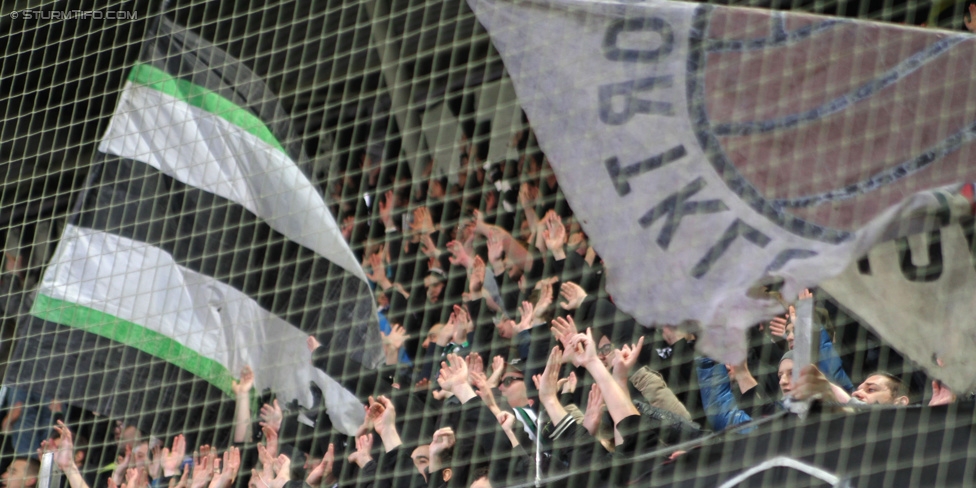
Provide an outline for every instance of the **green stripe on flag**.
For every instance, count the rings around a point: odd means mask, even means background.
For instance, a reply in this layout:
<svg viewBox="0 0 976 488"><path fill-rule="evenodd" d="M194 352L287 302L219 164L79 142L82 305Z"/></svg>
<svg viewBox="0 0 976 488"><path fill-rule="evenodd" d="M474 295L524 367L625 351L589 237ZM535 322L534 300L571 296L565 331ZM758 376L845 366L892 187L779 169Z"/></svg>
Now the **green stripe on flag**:
<svg viewBox="0 0 976 488"><path fill-rule="evenodd" d="M228 121L263 141L283 153L287 154L285 150L263 121L251 112L237 105L213 91L188 81L176 78L162 70L147 64L139 64L134 65L129 76L130 81L141 84L175 98L188 104L199 108Z"/></svg>
<svg viewBox="0 0 976 488"><path fill-rule="evenodd" d="M226 368L215 360L206 357L169 337L136 324L90 308L44 295L39 293L31 309L31 314L44 320L80 329L121 343L165 360L190 372L214 385L229 395L234 395L230 385L234 378Z"/></svg>

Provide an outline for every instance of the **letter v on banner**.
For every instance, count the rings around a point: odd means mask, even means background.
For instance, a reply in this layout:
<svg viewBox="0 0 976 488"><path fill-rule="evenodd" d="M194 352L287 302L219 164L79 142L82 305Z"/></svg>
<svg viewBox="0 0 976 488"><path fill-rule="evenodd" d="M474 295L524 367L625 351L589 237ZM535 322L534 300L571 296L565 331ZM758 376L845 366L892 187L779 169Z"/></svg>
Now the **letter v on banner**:
<svg viewBox="0 0 976 488"><path fill-rule="evenodd" d="M83 195L44 274L29 315L18 325L16 350L6 376L7 384L38 389L47 395L119 419L143 412L144 405L184 406L203 409L186 416L215 424L218 405L205 399L232 392L232 383L245 365L253 369L258 392L271 387L281 401L313 405L312 383L320 389L335 428L350 434L362 420L361 401L354 395L359 377L369 377L383 359L375 306L365 275L342 236L321 194L303 171L307 159L289 117L265 82L240 60L161 15L126 80ZM306 344L310 334L323 344L313 355Z"/></svg>
<svg viewBox="0 0 976 488"><path fill-rule="evenodd" d="M563 0L468 0L498 48L519 99L573 211L607 268L607 288L617 306L644 325L698 324L702 352L724 362L739 362L745 355L744 330L780 311L780 304L752 292L761 285L779 280L786 297L841 273L882 239L897 238L898 221L928 210L937 204L931 190L976 178L976 167L951 156L968 140L976 115L961 110L951 128L934 117L890 137L930 137L918 154L892 155L867 147L872 129L854 121L913 99L912 77L936 77L958 57L976 58L976 39L871 23L830 21L811 15L777 11L786 21L773 22L772 12L710 5L652 0L647 2ZM850 51L843 38L871 34L924 46L895 65L875 62L887 54L881 45ZM778 53L807 52L813 42L820 54L799 75L781 62L744 64L743 58L760 59L768 48ZM771 93L742 97L740 86L759 86L772 81L803 89L804 99ZM858 128L823 161L822 133L840 125ZM840 164L855 160L877 173L853 184ZM745 22L758 27L754 38L742 39L740 31L725 27ZM819 26L780 33L774 26ZM831 71L831 85L811 74ZM921 171L938 160L939 170ZM816 178L810 178L810 167L820 168ZM853 87L837 95L840 85Z"/></svg>

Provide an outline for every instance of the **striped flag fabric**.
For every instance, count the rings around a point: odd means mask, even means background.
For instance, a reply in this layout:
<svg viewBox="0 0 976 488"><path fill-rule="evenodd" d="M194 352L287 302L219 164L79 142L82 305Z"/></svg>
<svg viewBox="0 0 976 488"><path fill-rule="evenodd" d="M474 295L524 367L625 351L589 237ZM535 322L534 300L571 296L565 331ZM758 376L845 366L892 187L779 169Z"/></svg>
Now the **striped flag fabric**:
<svg viewBox="0 0 976 488"><path fill-rule="evenodd" d="M338 430L351 433L362 420L362 407L353 392L313 365L305 339L315 334L325 347L342 355L349 370L375 369L383 359L374 301L364 273L341 234L320 192L302 170L306 160L287 114L266 84L240 61L186 29L162 17L125 83L82 197L43 276L29 313L18 327L16 348L6 383L43 388L44 396L73 401L91 410L120 417L159 407L200 404L231 391L231 382L245 365L253 367L257 391L271 387L279 399L312 405L311 383L322 390L331 421Z"/></svg>

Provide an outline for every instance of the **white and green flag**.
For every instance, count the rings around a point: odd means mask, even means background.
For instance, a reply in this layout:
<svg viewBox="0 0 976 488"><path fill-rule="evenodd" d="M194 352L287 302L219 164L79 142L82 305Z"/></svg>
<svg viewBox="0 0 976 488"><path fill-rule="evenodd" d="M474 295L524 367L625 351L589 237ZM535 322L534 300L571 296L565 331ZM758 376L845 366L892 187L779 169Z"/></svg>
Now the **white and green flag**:
<svg viewBox="0 0 976 488"><path fill-rule="evenodd" d="M364 415L358 399L335 379L312 365L306 338L316 334L327 349L341 356L351 378L383 361L374 303L364 273L343 238L320 192L303 172L304 154L291 129L290 119L266 84L234 57L162 18L155 36L144 46L141 62L132 68L102 142L83 196L42 279L30 315L19 328L12 383L35 384L40 377L50 380L44 392L100 412L121 416L150 407L168 407L202 401L216 389L229 394L231 382L246 364L254 369L257 390L272 389L281 400L312 404L311 384L321 389L334 426L351 433ZM187 378L206 380L207 388L187 387Z"/></svg>

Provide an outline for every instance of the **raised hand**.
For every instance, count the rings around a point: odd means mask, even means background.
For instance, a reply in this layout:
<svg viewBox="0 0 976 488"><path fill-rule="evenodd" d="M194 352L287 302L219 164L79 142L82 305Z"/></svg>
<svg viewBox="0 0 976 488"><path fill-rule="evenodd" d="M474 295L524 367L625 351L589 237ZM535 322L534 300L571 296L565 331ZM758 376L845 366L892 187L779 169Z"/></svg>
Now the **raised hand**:
<svg viewBox="0 0 976 488"><path fill-rule="evenodd" d="M224 458L223 471L219 472L221 477L227 480L227 486L233 483L237 479L237 475L241 470L241 450L232 446L224 454Z"/></svg>
<svg viewBox="0 0 976 488"><path fill-rule="evenodd" d="M515 417L513 413L509 412L501 412L495 417L504 430L508 431L512 431L515 421Z"/></svg>
<svg viewBox="0 0 976 488"><path fill-rule="evenodd" d="M63 472L67 472L76 467L74 460L74 454L73 435L68 427L59 419L53 428L59 436L59 440L56 442L50 439L42 441L40 452L54 452L53 460Z"/></svg>
<svg viewBox="0 0 976 488"><path fill-rule="evenodd" d="M364 267L369 269L367 276L369 278L374 282L378 281L378 277L384 275L385 273L382 256L379 252L369 254L366 258L366 262Z"/></svg>
<svg viewBox="0 0 976 488"><path fill-rule="evenodd" d="M574 310L580 307L587 295L583 288L572 282L563 282L560 287L560 297L566 300L559 305L566 311Z"/></svg>
<svg viewBox="0 0 976 488"><path fill-rule="evenodd" d="M361 468L365 467L372 459L371 455L371 451L373 443L373 438L372 433L356 438L356 451L348 456L348 462L355 463Z"/></svg>
<svg viewBox="0 0 976 488"><path fill-rule="evenodd" d="M113 481L118 485L124 484L124 479L126 471L132 458L132 448L131 444L127 444L125 448L125 454L117 459L116 467L112 475Z"/></svg>
<svg viewBox="0 0 976 488"><path fill-rule="evenodd" d="M263 444L257 444L258 457L262 467L261 477L266 483L270 480L274 478L273 467L277 457L269 452Z"/></svg>
<svg viewBox="0 0 976 488"><path fill-rule="evenodd" d="M475 295L481 292L486 276L486 267L484 262L480 256L476 256L470 269L469 270L469 293Z"/></svg>
<svg viewBox="0 0 976 488"><path fill-rule="evenodd" d="M368 398L368 403L366 406L366 419L365 424L368 425L368 429L359 435L365 435L370 430L376 429L376 423L377 419L381 418L385 409L385 405L374 400L374 397L370 396Z"/></svg>
<svg viewBox="0 0 976 488"><path fill-rule="evenodd" d="M502 412L500 411L496 413L496 418L501 426L503 431L509 439L513 447L515 447L519 445L518 439L514 432L515 420L515 415L510 412Z"/></svg>
<svg viewBox="0 0 976 488"><path fill-rule="evenodd" d="M456 394L455 388L463 384L467 384L468 370L466 362L459 356L455 354L447 354L447 362L442 362L437 382L443 389Z"/></svg>
<svg viewBox="0 0 976 488"><path fill-rule="evenodd" d="M578 367L595 362L599 362L596 350L596 344L593 338L591 329L587 328L586 333L580 333L575 335L571 340L571 346L574 350L573 364Z"/></svg>
<svg viewBox="0 0 976 488"><path fill-rule="evenodd" d="M370 273L366 276L371 280L379 285L385 290L392 286L392 285L389 279L386 275L386 266L387 262L386 257L386 250L384 245L377 252L372 254L368 257Z"/></svg>
<svg viewBox="0 0 976 488"><path fill-rule="evenodd" d="M453 310L457 328L464 331L464 334L473 329L473 325L467 309L459 305L454 305Z"/></svg>
<svg viewBox="0 0 976 488"><path fill-rule="evenodd" d="M534 288L541 291L544 287L549 286L550 288L555 284L559 282L559 277L555 276L553 276L546 278L542 278L535 283Z"/></svg>
<svg viewBox="0 0 976 488"><path fill-rule="evenodd" d="M595 435L599 428L601 421L604 402L599 386L594 383L591 387L588 397L588 400L582 424L591 435Z"/></svg>
<svg viewBox="0 0 976 488"><path fill-rule="evenodd" d="M558 347L554 347L549 356L544 372L540 375L533 376L533 380L538 390L540 399L544 401L547 399L556 399L558 394L559 384L558 386L560 368L562 363L561 351Z"/></svg>
<svg viewBox="0 0 976 488"><path fill-rule="evenodd" d="M122 486L129 488L143 488L148 486L148 481L146 472L144 470L137 468L130 468L126 470L125 480L127 481Z"/></svg>
<svg viewBox="0 0 976 488"><path fill-rule="evenodd" d="M265 423L259 423L261 426L265 441L266 447L270 456L275 457L278 453L278 432Z"/></svg>
<svg viewBox="0 0 976 488"><path fill-rule="evenodd" d="M578 381L577 377L574 372L570 372L569 377L559 380L559 384L561 387L560 394L570 394L574 393L577 386Z"/></svg>
<svg viewBox="0 0 976 488"><path fill-rule="evenodd" d="M384 334L383 342L388 344L398 351L408 337L404 327L399 324L392 324L390 334Z"/></svg>
<svg viewBox="0 0 976 488"><path fill-rule="evenodd" d="M434 432L432 441L429 448L429 458L430 462L429 469L431 473L438 471L444 467L440 465L441 454L455 445L456 439L454 432L450 427L444 427Z"/></svg>
<svg viewBox="0 0 976 488"><path fill-rule="evenodd" d="M260 410L260 417L264 423L276 432L280 430L281 423L283 418L282 410L277 399L275 399L271 405L265 403Z"/></svg>
<svg viewBox="0 0 976 488"><path fill-rule="evenodd" d="M787 335L788 319L782 316L777 316L772 319L769 324L769 328L770 332L773 336L781 339L785 339Z"/></svg>
<svg viewBox="0 0 976 488"><path fill-rule="evenodd" d="M468 365L469 379L472 375L476 374L480 374L484 377L484 364L480 354L476 353L471 353L465 359Z"/></svg>
<svg viewBox="0 0 976 488"><path fill-rule="evenodd" d="M306 483L312 487L317 488L322 481L329 482L332 478L332 474L335 456L334 451L334 445L330 443L326 452L321 461L314 468L310 470L306 476Z"/></svg>
<svg viewBox="0 0 976 488"><path fill-rule="evenodd" d="M540 288L540 296L534 307L534 318L537 320L541 320L546 311L553 302L553 293L551 284L546 284Z"/></svg>
<svg viewBox="0 0 976 488"><path fill-rule="evenodd" d="M506 362L505 358L497 354L492 360L492 374L487 378L486 383L489 388L497 388L500 383L500 380L504 372L506 366Z"/></svg>
<svg viewBox="0 0 976 488"><path fill-rule="evenodd" d="M367 411L367 415L371 424L376 432L382 439L385 447L389 450L401 444L400 439L395 426L396 412L393 403L386 396L380 396L374 400L372 396L368 398L369 404Z"/></svg>
<svg viewBox="0 0 976 488"><path fill-rule="evenodd" d="M447 243L448 252L452 255L449 258L449 262L453 265L458 265L467 268L473 266L474 262L470 255L466 251L462 243L456 240L453 240Z"/></svg>
<svg viewBox="0 0 976 488"><path fill-rule="evenodd" d="M183 435L179 434L174 439L172 449L163 448L161 454L161 464L163 471L163 476L168 477L175 476L179 471L186 452L186 443Z"/></svg>
<svg viewBox="0 0 976 488"><path fill-rule="evenodd" d="M574 336L579 333L576 327L574 319L570 316L564 317L566 318L558 317L551 321L551 331L556 338L563 344L564 348L568 348Z"/></svg>
<svg viewBox="0 0 976 488"><path fill-rule="evenodd" d="M251 469L251 479L248 484L249 488L264 487L266 488L270 486L274 479L273 462L267 464L261 463L262 469L259 471L255 469Z"/></svg>
<svg viewBox="0 0 976 488"><path fill-rule="evenodd" d="M453 339L457 326L457 319L456 314L452 313L447 323L442 326L437 332L435 339L435 343L440 346L445 346Z"/></svg>
<svg viewBox="0 0 976 488"><path fill-rule="evenodd" d="M215 448L213 454L213 476L207 488L220 488L221 484L221 458L217 456Z"/></svg>
<svg viewBox="0 0 976 488"><path fill-rule="evenodd" d="M373 428L373 421L369 417L369 405L364 405L363 410L365 411L365 415L363 415L363 423L359 424L359 427L356 427L356 432L352 437L358 437L372 432Z"/></svg>
<svg viewBox="0 0 976 488"><path fill-rule="evenodd" d="M621 349L614 356L612 366L612 372L615 379L625 387L631 372L636 364L640 351L643 346L644 339L641 335L637 344L632 345L623 345Z"/></svg>
<svg viewBox="0 0 976 488"><path fill-rule="evenodd" d="M552 211L546 217L545 228L542 235L547 248L555 254L556 258L565 257L564 248L567 238L565 228L559 216Z"/></svg>
<svg viewBox="0 0 976 488"><path fill-rule="evenodd" d="M469 373L469 381L474 388L476 393L482 400L489 409L493 412L500 411L495 400L492 388L488 384L488 380L483 373Z"/></svg>
<svg viewBox="0 0 976 488"><path fill-rule="evenodd" d="M269 488L282 488L290 481L291 461L289 457L281 453L274 462L276 476L269 484Z"/></svg>
<svg viewBox="0 0 976 488"><path fill-rule="evenodd" d="M803 401L818 398L828 401L834 401L835 399L831 385L823 373L813 364L809 364L801 370L798 380L794 382L790 395L793 399Z"/></svg>
<svg viewBox="0 0 976 488"><path fill-rule="evenodd" d="M160 477L162 469L161 464L162 457L160 445L153 445L150 451L151 454L150 459L150 463L148 467L148 474L151 479L156 479Z"/></svg>
<svg viewBox="0 0 976 488"><path fill-rule="evenodd" d="M374 418L374 428L381 437L395 431L396 414L395 407L391 400L385 396L382 395L377 398L377 402L384 407L379 415Z"/></svg>
<svg viewBox="0 0 976 488"><path fill-rule="evenodd" d="M563 362L573 362L576 355L576 350L573 343L574 338L578 332L574 321L571 316L564 318L557 318L551 321L552 326L551 331L556 338L563 345Z"/></svg>
<svg viewBox="0 0 976 488"><path fill-rule="evenodd" d="M516 331L519 332L528 330L532 327L533 319L535 318L533 313L534 307L531 302L523 301L520 309L521 313L520 320L516 326Z"/></svg>
<svg viewBox="0 0 976 488"><path fill-rule="evenodd" d="M231 446L223 455L222 468L219 475L215 478L216 486L212 483L211 488L224 488L232 485L236 479L241 466L241 457L240 450L236 447Z"/></svg>
<svg viewBox="0 0 976 488"><path fill-rule="evenodd" d="M504 268L502 259L504 252L504 247L501 239L493 235L488 238L487 243L488 256L489 262L495 270L495 273L501 272L500 268Z"/></svg>
<svg viewBox="0 0 976 488"><path fill-rule="evenodd" d="M254 385L254 374L250 366L244 366L241 371L240 376L240 380L236 380L232 381L232 391L238 396L246 396Z"/></svg>
<svg viewBox="0 0 976 488"><path fill-rule="evenodd" d="M194 455L194 464L191 477L190 488L202 488L208 485L213 478L214 470L214 459L211 455L209 446L205 445L200 448L199 455Z"/></svg>
<svg viewBox="0 0 976 488"><path fill-rule="evenodd" d="M379 210L380 220L386 229L390 229L395 227L393 219L393 214L395 206L395 203L393 191L386 191L379 202Z"/></svg>
<svg viewBox="0 0 976 488"><path fill-rule="evenodd" d="M440 252L437 248L433 240L429 234L422 234L420 242L421 244L421 252L429 258L436 259L440 257Z"/></svg>
<svg viewBox="0 0 976 488"><path fill-rule="evenodd" d="M410 225L411 231L422 234L428 235L436 231L434 226L432 217L427 207L422 206L413 210L413 221Z"/></svg>

